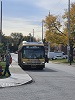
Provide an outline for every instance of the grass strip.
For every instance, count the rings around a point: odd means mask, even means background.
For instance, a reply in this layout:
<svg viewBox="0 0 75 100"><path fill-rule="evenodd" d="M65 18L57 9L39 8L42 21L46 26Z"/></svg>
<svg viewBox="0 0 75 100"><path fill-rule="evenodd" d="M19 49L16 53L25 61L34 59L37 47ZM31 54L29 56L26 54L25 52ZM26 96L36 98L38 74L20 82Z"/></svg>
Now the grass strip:
<svg viewBox="0 0 75 100"><path fill-rule="evenodd" d="M69 64L68 59L56 59L54 60L49 60L53 62L62 63ZM75 63L75 59L74 59L72 63Z"/></svg>

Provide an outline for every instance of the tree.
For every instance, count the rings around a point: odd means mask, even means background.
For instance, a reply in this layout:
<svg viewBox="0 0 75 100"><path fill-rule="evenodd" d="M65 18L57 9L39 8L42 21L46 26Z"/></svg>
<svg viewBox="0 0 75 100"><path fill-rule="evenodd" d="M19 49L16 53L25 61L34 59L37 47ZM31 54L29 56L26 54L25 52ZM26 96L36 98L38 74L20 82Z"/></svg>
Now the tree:
<svg viewBox="0 0 75 100"><path fill-rule="evenodd" d="M23 41L25 41L30 42L30 36L23 36ZM31 37L31 42L33 42L34 41L35 43L36 39L36 38L32 36Z"/></svg>
<svg viewBox="0 0 75 100"><path fill-rule="evenodd" d="M14 32L16 33L11 33L10 35L13 41L12 40L13 46L14 48L15 46L15 52L18 48L18 46L23 40L23 34L22 33L18 33Z"/></svg>
<svg viewBox="0 0 75 100"><path fill-rule="evenodd" d="M0 43L0 57L3 51L3 45L4 44Z"/></svg>
<svg viewBox="0 0 75 100"><path fill-rule="evenodd" d="M51 45L60 45L61 44L66 45L67 43L67 41L66 34L61 31L60 31L62 26L58 17L59 16L50 15L49 13L48 17L47 15L44 21L44 25L46 29L45 36L45 38L48 43L49 41Z"/></svg>
<svg viewBox="0 0 75 100"><path fill-rule="evenodd" d="M23 34L21 33L11 33L10 36L15 39L19 39L23 37Z"/></svg>
<svg viewBox="0 0 75 100"><path fill-rule="evenodd" d="M70 34L68 38L70 45L70 52L72 56L72 61L73 59L73 49L75 45L75 3L73 3L71 4L70 13ZM68 23L67 25L68 21L68 11L66 9L65 12L63 16L64 21L65 20L64 24L65 26L64 31L67 35L68 33L68 27L67 29Z"/></svg>

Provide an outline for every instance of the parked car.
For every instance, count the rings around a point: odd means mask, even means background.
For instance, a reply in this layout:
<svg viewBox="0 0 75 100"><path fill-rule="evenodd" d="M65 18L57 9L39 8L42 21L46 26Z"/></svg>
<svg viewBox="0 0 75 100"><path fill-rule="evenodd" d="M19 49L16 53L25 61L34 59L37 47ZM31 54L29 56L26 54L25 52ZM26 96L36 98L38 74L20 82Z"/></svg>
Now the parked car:
<svg viewBox="0 0 75 100"><path fill-rule="evenodd" d="M63 59L67 59L68 57L68 55L63 55Z"/></svg>
<svg viewBox="0 0 75 100"><path fill-rule="evenodd" d="M63 56L59 55L57 55L52 58L53 60L56 59L63 59Z"/></svg>
<svg viewBox="0 0 75 100"><path fill-rule="evenodd" d="M63 57L63 59L67 59L68 58L68 54L67 56L64 52L48 52L48 58L51 59L52 59L58 55Z"/></svg>
<svg viewBox="0 0 75 100"><path fill-rule="evenodd" d="M63 52L62 51L63 57L63 59L67 59L68 57L68 55L67 55Z"/></svg>

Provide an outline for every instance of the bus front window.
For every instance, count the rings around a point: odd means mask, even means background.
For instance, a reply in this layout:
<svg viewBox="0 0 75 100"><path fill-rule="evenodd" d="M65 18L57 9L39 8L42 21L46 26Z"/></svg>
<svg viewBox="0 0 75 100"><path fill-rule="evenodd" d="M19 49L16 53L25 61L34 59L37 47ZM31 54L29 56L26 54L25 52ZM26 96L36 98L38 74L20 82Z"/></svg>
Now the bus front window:
<svg viewBox="0 0 75 100"><path fill-rule="evenodd" d="M23 58L34 59L40 59L44 58L44 50L37 49L25 50L24 48L23 57Z"/></svg>

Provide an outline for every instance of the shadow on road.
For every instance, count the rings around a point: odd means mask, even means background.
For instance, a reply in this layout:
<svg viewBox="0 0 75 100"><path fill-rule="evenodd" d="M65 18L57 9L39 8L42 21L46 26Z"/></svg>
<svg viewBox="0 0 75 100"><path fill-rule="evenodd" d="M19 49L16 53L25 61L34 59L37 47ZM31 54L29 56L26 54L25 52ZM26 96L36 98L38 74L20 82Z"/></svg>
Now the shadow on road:
<svg viewBox="0 0 75 100"><path fill-rule="evenodd" d="M22 69L25 71L38 72L59 72L57 70L49 69L50 68L45 68L42 70L34 68L30 68L32 69Z"/></svg>

